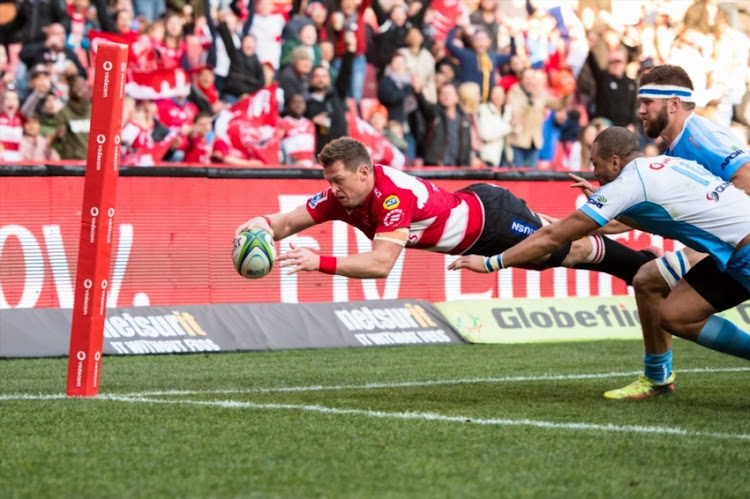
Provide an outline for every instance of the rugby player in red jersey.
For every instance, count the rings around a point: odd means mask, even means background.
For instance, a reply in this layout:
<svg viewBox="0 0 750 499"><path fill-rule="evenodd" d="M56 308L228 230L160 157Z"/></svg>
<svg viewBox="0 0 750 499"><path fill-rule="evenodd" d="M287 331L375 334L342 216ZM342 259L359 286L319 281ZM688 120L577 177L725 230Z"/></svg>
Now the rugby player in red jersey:
<svg viewBox="0 0 750 499"><path fill-rule="evenodd" d="M341 220L359 229L373 242L371 251L342 257L320 255L307 248L291 245L291 250L279 257L280 265L289 268L289 274L301 271L316 271L356 278L382 278L388 275L404 247L451 254L465 254L494 255L514 245L548 223L549 218L532 212L524 201L502 187L484 183L471 185L456 192L449 192L428 181L389 167L372 164L370 156L362 143L346 136L328 143L317 157L330 187L310 198L307 203L291 211L252 218L238 227L236 232L257 227L269 231L277 241L315 225L332 220ZM565 246L556 252L536 259L526 268L541 269L560 266L597 270L619 277L629 284L640 266L656 256L648 251L635 251L605 237L588 236Z"/></svg>

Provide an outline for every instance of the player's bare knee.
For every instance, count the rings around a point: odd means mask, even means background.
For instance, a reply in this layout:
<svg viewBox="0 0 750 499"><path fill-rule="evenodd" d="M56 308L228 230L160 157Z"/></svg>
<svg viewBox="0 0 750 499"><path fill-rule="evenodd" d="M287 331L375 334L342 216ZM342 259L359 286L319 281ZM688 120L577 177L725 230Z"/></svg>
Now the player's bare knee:
<svg viewBox="0 0 750 499"><path fill-rule="evenodd" d="M660 273L655 260L652 260L641 266L637 272L633 280L633 286L636 293L642 295L653 295L666 296L670 291L669 286Z"/></svg>

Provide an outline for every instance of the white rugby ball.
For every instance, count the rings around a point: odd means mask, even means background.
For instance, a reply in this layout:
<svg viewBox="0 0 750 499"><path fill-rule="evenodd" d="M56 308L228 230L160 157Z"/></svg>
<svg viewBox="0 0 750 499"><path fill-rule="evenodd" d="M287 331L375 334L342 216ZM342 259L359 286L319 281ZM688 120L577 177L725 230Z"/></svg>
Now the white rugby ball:
<svg viewBox="0 0 750 499"><path fill-rule="evenodd" d="M266 275L271 271L276 255L276 250L275 243L269 232L258 228L243 231L235 238L233 244L232 257L234 266L238 273L244 277L252 279L260 278Z"/></svg>

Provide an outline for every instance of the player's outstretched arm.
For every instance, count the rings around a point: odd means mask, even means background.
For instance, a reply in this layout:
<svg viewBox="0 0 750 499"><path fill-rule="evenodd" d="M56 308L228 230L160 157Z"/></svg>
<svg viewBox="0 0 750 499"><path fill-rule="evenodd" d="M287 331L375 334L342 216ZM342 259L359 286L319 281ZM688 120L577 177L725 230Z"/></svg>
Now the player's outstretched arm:
<svg viewBox="0 0 750 499"><path fill-rule="evenodd" d="M252 218L239 226L235 232L235 236L244 230L248 230L254 228L260 228L269 232L275 240L281 240L316 224L307 210L305 205L301 205L292 211L285 213L278 213L266 216L260 216Z"/></svg>
<svg viewBox="0 0 750 499"><path fill-rule="evenodd" d="M281 267L289 268L288 274L293 274L302 271L319 271L324 273L340 275L353 278L378 278L387 277L397 260L403 248L402 244L380 239L374 239L372 247L372 251L344 257L335 257L317 254L309 249L291 244L291 250L278 258Z"/></svg>
<svg viewBox="0 0 750 499"><path fill-rule="evenodd" d="M481 269L476 255L468 255L460 257L448 266L449 271L464 268L477 272L488 272L510 267L522 265L532 262L555 251L564 245L594 232L599 226L594 220L579 210L559 222L543 227L529 237L500 254L486 258L480 257L485 268Z"/></svg>

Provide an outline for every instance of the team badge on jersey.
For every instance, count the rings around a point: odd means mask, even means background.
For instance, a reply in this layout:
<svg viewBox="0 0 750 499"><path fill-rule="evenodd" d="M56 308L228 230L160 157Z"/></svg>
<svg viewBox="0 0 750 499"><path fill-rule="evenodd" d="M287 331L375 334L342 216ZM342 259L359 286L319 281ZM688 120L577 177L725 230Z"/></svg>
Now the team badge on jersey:
<svg viewBox="0 0 750 499"><path fill-rule="evenodd" d="M328 196L328 190L324 190L316 194L308 201L308 205L311 209L315 209L317 205L321 202L326 201Z"/></svg>
<svg viewBox="0 0 750 499"><path fill-rule="evenodd" d="M404 219L404 214L403 210L399 209L395 209L389 212L385 217L382 224L386 227L392 227L400 223Z"/></svg>
<svg viewBox="0 0 750 499"><path fill-rule="evenodd" d="M383 208L387 209L388 210L392 210L398 207L400 203L400 199L395 195L390 195L384 200L383 204Z"/></svg>

